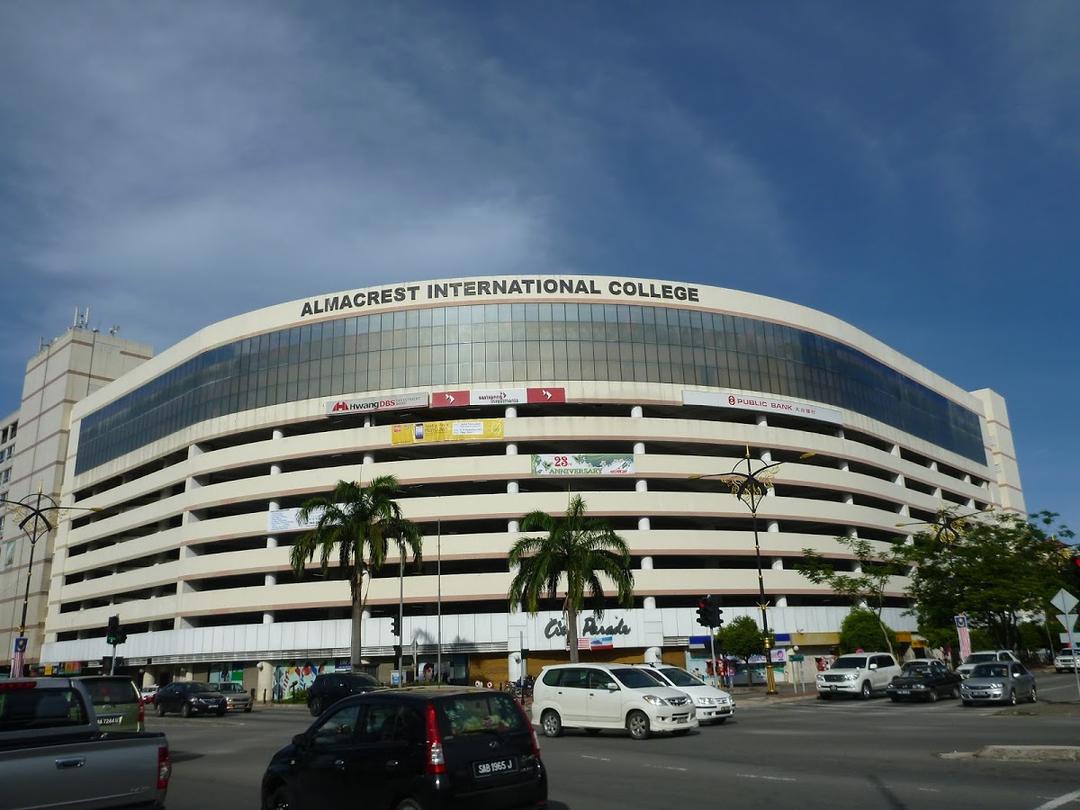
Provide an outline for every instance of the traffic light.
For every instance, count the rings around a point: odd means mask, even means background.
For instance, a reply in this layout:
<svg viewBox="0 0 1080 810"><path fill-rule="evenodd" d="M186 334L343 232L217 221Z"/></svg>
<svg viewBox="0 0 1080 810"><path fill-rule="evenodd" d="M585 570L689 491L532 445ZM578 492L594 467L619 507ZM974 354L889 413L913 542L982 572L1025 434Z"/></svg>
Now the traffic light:
<svg viewBox="0 0 1080 810"><path fill-rule="evenodd" d="M711 606L712 612L710 617L713 622L711 626L715 628L719 628L723 625L724 621L722 617L723 611L717 602Z"/></svg>
<svg viewBox="0 0 1080 810"><path fill-rule="evenodd" d="M392 636L400 638L401 634L400 629L400 618L397 614L392 617L391 630Z"/></svg>
<svg viewBox="0 0 1080 810"><path fill-rule="evenodd" d="M120 637L122 633L118 615L109 616L107 630L107 643L112 646L122 643Z"/></svg>
<svg viewBox="0 0 1080 810"><path fill-rule="evenodd" d="M704 597L698 600L697 617L697 623L704 627L710 628L708 610L709 612L709 597Z"/></svg>

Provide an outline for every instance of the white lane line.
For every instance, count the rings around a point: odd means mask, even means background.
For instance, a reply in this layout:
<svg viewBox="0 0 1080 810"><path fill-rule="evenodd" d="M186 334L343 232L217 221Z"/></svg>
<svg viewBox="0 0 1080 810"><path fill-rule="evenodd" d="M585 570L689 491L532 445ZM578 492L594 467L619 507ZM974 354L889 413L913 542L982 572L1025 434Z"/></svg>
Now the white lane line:
<svg viewBox="0 0 1080 810"><path fill-rule="evenodd" d="M941 792L939 789L923 787L917 789L922 792L938 793Z"/></svg>
<svg viewBox="0 0 1080 810"><path fill-rule="evenodd" d="M610 762L611 758L588 755L580 755L581 759L582 758L593 760L606 762Z"/></svg>
<svg viewBox="0 0 1080 810"><path fill-rule="evenodd" d="M666 770L671 771L683 772L687 772L688 769L680 767L672 766L664 766L645 763L644 762L643 767Z"/></svg>
<svg viewBox="0 0 1080 810"><path fill-rule="evenodd" d="M741 773L737 773L736 776L742 778L757 779L769 781L790 782L796 782L797 779L789 777L782 777L753 774Z"/></svg>
<svg viewBox="0 0 1080 810"><path fill-rule="evenodd" d="M1035 810L1053 810L1080 798L1080 789L1070 793L1059 796L1038 806Z"/></svg>

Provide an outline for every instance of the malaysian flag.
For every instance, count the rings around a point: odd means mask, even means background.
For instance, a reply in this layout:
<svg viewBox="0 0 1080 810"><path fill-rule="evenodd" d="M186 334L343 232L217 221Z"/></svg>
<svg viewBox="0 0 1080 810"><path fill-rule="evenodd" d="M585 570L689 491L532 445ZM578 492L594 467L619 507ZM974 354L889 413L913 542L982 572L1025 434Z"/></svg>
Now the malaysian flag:
<svg viewBox="0 0 1080 810"><path fill-rule="evenodd" d="M578 637L577 644L578 650L587 650L591 649L591 642L589 638L585 637Z"/></svg>
<svg viewBox="0 0 1080 810"><path fill-rule="evenodd" d="M959 640L959 651L961 660L965 660L971 653L971 643L968 622L966 615L960 615L954 617Z"/></svg>

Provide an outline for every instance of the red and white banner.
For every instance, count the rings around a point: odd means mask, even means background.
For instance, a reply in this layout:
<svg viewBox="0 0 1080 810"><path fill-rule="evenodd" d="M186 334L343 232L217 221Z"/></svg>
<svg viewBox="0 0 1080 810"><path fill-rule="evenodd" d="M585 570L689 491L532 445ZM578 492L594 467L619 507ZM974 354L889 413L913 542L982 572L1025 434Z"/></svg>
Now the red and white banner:
<svg viewBox="0 0 1080 810"><path fill-rule="evenodd" d="M813 403L784 399L779 399L727 390L716 391L683 390L683 405L696 405L742 409L770 413L777 413L812 418L838 424L843 424L843 416L841 411Z"/></svg>
<svg viewBox="0 0 1080 810"><path fill-rule="evenodd" d="M565 387L539 387L533 388L499 389L478 389L437 392L432 394L431 407L459 407L466 406L560 403L566 402Z"/></svg>
<svg viewBox="0 0 1080 810"><path fill-rule="evenodd" d="M381 397L374 397L358 399L341 399L325 401L325 415L330 416L336 416L354 413L367 413L380 411L399 410L427 407L428 403L428 394L424 392L418 392Z"/></svg>
<svg viewBox="0 0 1080 810"><path fill-rule="evenodd" d="M965 614L954 617L959 640L959 650L961 661L965 660L971 653L971 642L968 621Z"/></svg>

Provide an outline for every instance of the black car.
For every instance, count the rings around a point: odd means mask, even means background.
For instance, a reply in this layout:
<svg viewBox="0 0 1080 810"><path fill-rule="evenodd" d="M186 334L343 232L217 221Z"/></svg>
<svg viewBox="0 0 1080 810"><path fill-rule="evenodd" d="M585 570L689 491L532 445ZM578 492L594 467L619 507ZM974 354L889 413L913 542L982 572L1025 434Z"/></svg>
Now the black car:
<svg viewBox="0 0 1080 810"><path fill-rule="evenodd" d="M522 707L511 697L501 692L473 688L431 687L372 692L343 699L272 758L261 784L263 810L298 810L350 806L362 795L364 810L445 810L483 807L488 810L543 806L547 798L547 779L534 730Z"/></svg>
<svg viewBox="0 0 1080 810"><path fill-rule="evenodd" d="M373 676L363 673L343 673L318 674L307 694L307 704L312 716L318 716L326 709L338 701L351 695L362 694L380 688L381 684Z"/></svg>
<svg viewBox="0 0 1080 810"><path fill-rule="evenodd" d="M959 697L960 693L961 676L949 670L940 660L915 660L904 664L900 675L894 677L887 687L887 693L894 702L905 700L922 700L934 703L939 697Z"/></svg>
<svg viewBox="0 0 1080 810"><path fill-rule="evenodd" d="M227 701L225 696L205 682L173 682L158 690L155 696L155 705L158 716L163 716L168 712L178 712L186 718L194 714L203 714L212 713L221 716L227 712Z"/></svg>

